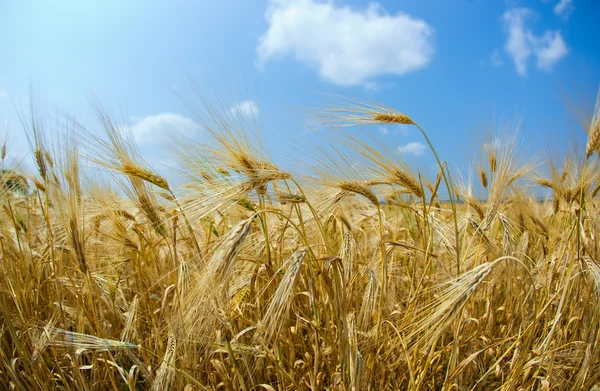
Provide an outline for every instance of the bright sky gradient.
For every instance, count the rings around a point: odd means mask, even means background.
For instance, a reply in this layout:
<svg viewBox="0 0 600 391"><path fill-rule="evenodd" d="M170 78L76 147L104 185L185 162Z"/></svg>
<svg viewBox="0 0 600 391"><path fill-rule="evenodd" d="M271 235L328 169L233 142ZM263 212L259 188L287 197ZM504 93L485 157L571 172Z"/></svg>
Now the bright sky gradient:
<svg viewBox="0 0 600 391"><path fill-rule="evenodd" d="M549 144L560 147L573 136L582 143L586 135L578 125L578 108L590 113L600 84L600 2L596 0L524 0L520 1L456 0L387 0L378 2L305 0L139 1L0 1L0 121L7 124L15 156L27 145L16 113L27 111L32 89L35 103L51 113L58 108L80 118L90 117L89 96L95 96L107 107L127 120L142 150L155 167L169 162L161 147L165 139L179 135L204 137L187 103L198 97L209 100L219 97L232 112L256 117L263 126L274 159L285 158L295 145L309 139L318 140L318 134L307 132L314 108L330 93L374 99L408 114L427 130L442 159L462 167L493 124L521 122L521 137L528 151L541 151ZM434 160L417 131L397 128L373 129L381 139L412 163L428 171Z"/></svg>

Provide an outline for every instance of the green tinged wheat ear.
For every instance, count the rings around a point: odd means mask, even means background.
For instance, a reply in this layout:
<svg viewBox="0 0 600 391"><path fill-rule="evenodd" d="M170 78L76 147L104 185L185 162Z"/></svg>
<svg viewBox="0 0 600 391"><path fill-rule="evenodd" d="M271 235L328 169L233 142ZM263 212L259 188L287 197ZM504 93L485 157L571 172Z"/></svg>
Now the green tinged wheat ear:
<svg viewBox="0 0 600 391"><path fill-rule="evenodd" d="M256 212L256 208L255 204L251 202L248 198L243 197L236 200L236 203L240 205L249 211L254 212Z"/></svg>

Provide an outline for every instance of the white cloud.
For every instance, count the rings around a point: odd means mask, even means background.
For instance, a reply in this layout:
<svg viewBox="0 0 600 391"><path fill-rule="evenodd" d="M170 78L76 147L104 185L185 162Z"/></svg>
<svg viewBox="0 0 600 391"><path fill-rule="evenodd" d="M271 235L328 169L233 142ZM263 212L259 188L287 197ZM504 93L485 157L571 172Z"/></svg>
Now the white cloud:
<svg viewBox="0 0 600 391"><path fill-rule="evenodd" d="M537 59L537 67L544 71L550 71L553 65L567 54L568 50L560 32L547 30L541 36L536 36L531 30L526 27L525 19L534 13L526 8L515 8L507 11L503 14L504 25L508 35L505 47L505 51L514 61L517 73L523 76L527 73L527 62L529 57L533 54Z"/></svg>
<svg viewBox="0 0 600 391"><path fill-rule="evenodd" d="M236 105L235 105L230 108L230 113L234 115L250 118L256 118L259 114L259 110L258 106L255 101L249 100L245 100Z"/></svg>
<svg viewBox="0 0 600 391"><path fill-rule="evenodd" d="M517 73L524 76L526 73L526 62L531 53L531 49L527 37L527 32L524 26L524 18L531 12L527 9L522 8L506 11L503 16L503 17L508 33L508 39L505 46L505 49L508 55L512 57L516 67Z"/></svg>
<svg viewBox="0 0 600 391"><path fill-rule="evenodd" d="M380 132L384 135L387 135L389 132L388 128L386 127L379 127Z"/></svg>
<svg viewBox="0 0 600 391"><path fill-rule="evenodd" d="M402 75L424 67L430 62L434 54L433 43L434 29L424 21L403 13L389 14L377 3L372 3L364 10L353 9L347 6L337 6L333 1L319 2L312 0L271 0L266 17L269 27L267 31L261 38L257 49L259 66L274 57L282 57L291 56L310 67L315 68L323 79L342 86L352 86L359 85L369 87L374 85L372 78L383 75Z"/></svg>
<svg viewBox="0 0 600 391"><path fill-rule="evenodd" d="M554 32L546 31L543 36L538 38L532 37L532 44L537 56L537 64L538 68L546 71L550 71L552 66L569 52L559 30Z"/></svg>
<svg viewBox="0 0 600 391"><path fill-rule="evenodd" d="M401 153L405 153L414 155L415 156L420 156L424 154L427 149L426 145L422 143L418 142L409 142L408 144L402 145L398 147L398 151Z"/></svg>
<svg viewBox="0 0 600 391"><path fill-rule="evenodd" d="M490 56L490 63L495 67L499 67L503 65L503 61L501 57L500 53L498 49L495 49Z"/></svg>
<svg viewBox="0 0 600 391"><path fill-rule="evenodd" d="M573 0L560 0L555 6L553 10L555 14L555 15L560 16L567 18L569 14L574 8L573 4Z"/></svg>
<svg viewBox="0 0 600 391"><path fill-rule="evenodd" d="M169 138L194 135L201 127L190 119L179 114L173 113L162 113L143 117L137 120L135 124L131 126L131 131L137 142L155 143L163 141Z"/></svg>

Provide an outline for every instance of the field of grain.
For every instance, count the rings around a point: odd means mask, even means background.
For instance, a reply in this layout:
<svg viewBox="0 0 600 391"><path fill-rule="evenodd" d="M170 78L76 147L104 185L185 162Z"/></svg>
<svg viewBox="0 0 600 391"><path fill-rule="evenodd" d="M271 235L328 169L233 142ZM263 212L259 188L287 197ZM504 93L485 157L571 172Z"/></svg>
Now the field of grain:
<svg viewBox="0 0 600 391"><path fill-rule="evenodd" d="M175 186L142 159L118 123L98 109L95 118L101 134L74 123L76 130L49 143L49 131L33 119L24 121L37 171L29 174L12 168L6 158L10 145L3 144L0 237L0 388L18 390L345 390L424 389L587 390L600 388L600 251L596 239L600 229L599 206L600 173L597 152L600 142L600 109L585 125L589 141L581 150L565 148L561 157L528 160L519 155L518 137L495 135L502 141L481 149L472 170L472 183L438 158L439 173L430 179L402 161L400 156L350 134L347 129L373 124L417 127L427 142L427 136L410 117L389 108L342 101L343 105L324 110L318 117L323 125L335 127L330 147L314 149L318 162L305 171L283 170L269 160L252 122L207 109L203 122L211 137L203 143L188 143L178 151L181 185ZM551 196L540 203L540 189L546 189Z"/></svg>

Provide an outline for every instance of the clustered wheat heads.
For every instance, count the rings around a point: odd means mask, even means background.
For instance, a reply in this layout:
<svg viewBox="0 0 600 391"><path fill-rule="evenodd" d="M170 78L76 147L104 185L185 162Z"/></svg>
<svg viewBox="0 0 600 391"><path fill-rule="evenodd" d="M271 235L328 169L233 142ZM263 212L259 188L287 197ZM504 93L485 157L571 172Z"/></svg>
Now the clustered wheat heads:
<svg viewBox="0 0 600 391"><path fill-rule="evenodd" d="M600 386L600 283L599 212L598 107L589 122L586 152L574 147L536 162L520 158L517 136L494 134L483 148L469 178L460 181L439 158L436 177L408 165L396 150L390 150L370 134L370 125L416 126L418 119L381 105L340 98L339 105L323 111L320 120L338 129L331 141L306 150L316 158L307 171L283 170L272 161L252 122L209 108L199 116L208 136L202 143L187 141L177 149L184 184L147 164L122 127L96 105L96 123L74 123L81 140L69 133L62 142L50 145L47 125L34 117L26 127L36 172L22 172L12 163L6 139L1 146L0 239L0 388L25 390L84 389L231 389L315 389L593 389ZM90 176L88 166L97 167L112 175ZM361 126L364 137L357 136L351 126Z"/></svg>

